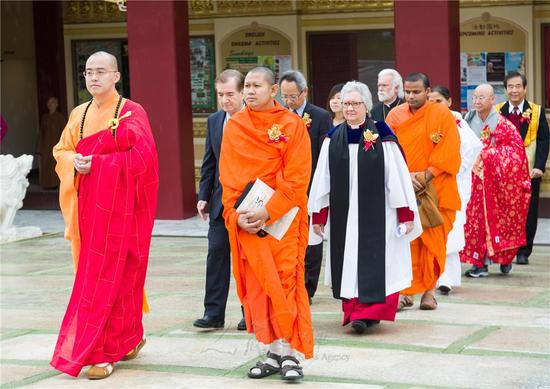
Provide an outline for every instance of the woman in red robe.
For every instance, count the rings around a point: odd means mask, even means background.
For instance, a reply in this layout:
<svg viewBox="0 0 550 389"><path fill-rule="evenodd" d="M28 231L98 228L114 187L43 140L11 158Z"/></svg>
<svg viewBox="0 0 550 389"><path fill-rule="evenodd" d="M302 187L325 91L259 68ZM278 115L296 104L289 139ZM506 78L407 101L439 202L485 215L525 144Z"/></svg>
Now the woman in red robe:
<svg viewBox="0 0 550 389"><path fill-rule="evenodd" d="M466 213L465 236L466 245L460 253L461 262L470 262L474 267L481 268L480 276L488 275L488 261L499 263L501 272L505 274L509 273L518 248L525 244L525 225L530 199L530 181L526 155L521 136L512 123L501 115L493 132L487 126L481 133L483 148L480 156L473 170L472 192Z"/></svg>

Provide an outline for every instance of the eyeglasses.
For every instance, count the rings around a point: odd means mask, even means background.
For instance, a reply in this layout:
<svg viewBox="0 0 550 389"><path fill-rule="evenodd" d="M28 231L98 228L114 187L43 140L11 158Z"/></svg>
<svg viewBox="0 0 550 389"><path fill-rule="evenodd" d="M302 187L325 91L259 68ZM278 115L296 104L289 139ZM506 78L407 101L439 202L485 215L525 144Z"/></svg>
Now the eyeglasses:
<svg viewBox="0 0 550 389"><path fill-rule="evenodd" d="M90 78L94 76L95 75L97 75L98 78L102 78L103 77L108 73L115 72L119 72L117 71L111 71L105 70L99 69L101 70L87 70L82 73L85 78Z"/></svg>
<svg viewBox="0 0 550 389"><path fill-rule="evenodd" d="M485 101L486 99L487 101L487 97L483 96L475 96L475 94L472 98L472 101L476 101L477 100L481 102Z"/></svg>
<svg viewBox="0 0 550 389"><path fill-rule="evenodd" d="M288 95L283 94L281 95L282 99L287 100L295 100L303 94L303 91L298 94Z"/></svg>
<svg viewBox="0 0 550 389"><path fill-rule="evenodd" d="M365 103L362 102L343 102L342 104L345 109L351 106L353 109L357 109L357 108Z"/></svg>

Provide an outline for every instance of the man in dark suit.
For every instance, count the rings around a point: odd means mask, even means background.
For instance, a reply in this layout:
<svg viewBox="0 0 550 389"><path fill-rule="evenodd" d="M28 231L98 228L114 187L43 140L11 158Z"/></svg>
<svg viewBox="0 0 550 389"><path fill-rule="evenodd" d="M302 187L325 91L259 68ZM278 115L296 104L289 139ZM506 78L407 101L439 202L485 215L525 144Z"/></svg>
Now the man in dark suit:
<svg viewBox="0 0 550 389"><path fill-rule="evenodd" d="M378 73L378 96L379 102L374 105L370 113L371 118L376 121L385 121L388 114L392 109L403 102L404 94L404 90L402 78L396 70L392 69L384 69Z"/></svg>
<svg viewBox="0 0 550 389"><path fill-rule="evenodd" d="M529 263L528 259L532 251L534 238L536 233L538 214L538 207L541 178L544 172L549 150L549 129L544 108L525 99L527 91L527 81L524 75L518 72L510 72L505 76L504 83L509 100L496 106L497 111L509 119L516 127L522 136L528 160L531 180L531 200L526 225L526 245L520 248L517 253L516 264L525 265Z"/></svg>
<svg viewBox="0 0 550 389"><path fill-rule="evenodd" d="M209 209L208 251L206 269L206 282L204 304L205 309L203 318L197 319L193 325L200 328L223 328L230 281L230 247L228 235L223 217L222 194L222 188L219 181L219 172L218 167L223 132L225 125L231 116L243 108L243 96L242 92L244 79L243 75L238 71L229 69L221 73L217 78L215 84L218 102L222 109L208 117L204 156L201 171L197 209L200 217L204 220L208 219L207 209ZM238 329L245 330L246 326L244 319L238 324Z"/></svg>
<svg viewBox="0 0 550 389"><path fill-rule="evenodd" d="M316 167L321 147L326 134L332 127L332 118L328 111L324 109L307 102L307 96L308 90L306 80L302 73L296 70L289 70L281 75L279 83L282 98L287 107L302 118L308 129L311 143L312 167L312 177ZM316 291L318 283L322 261L323 247L322 243L309 245L306 251L305 264L305 281L310 303Z"/></svg>

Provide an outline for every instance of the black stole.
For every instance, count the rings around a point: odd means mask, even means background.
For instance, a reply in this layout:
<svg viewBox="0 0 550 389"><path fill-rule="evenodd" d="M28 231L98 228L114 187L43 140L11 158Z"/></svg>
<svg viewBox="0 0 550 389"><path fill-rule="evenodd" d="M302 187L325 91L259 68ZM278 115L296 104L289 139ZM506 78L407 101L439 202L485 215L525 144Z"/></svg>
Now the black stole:
<svg viewBox="0 0 550 389"><path fill-rule="evenodd" d="M362 133L359 140L358 161L357 165L358 173L358 226L359 230L358 253L358 287L359 301L366 304L379 303L384 303L386 295L385 280L385 176L384 153L382 147L382 135L377 139L374 147L364 152L363 145L363 138ZM340 299L341 284L342 280L344 251L349 204L349 155L347 125L344 121L332 134L329 150L330 186L330 214L331 264L333 297ZM377 135L379 132L374 122L367 118L366 128Z"/></svg>

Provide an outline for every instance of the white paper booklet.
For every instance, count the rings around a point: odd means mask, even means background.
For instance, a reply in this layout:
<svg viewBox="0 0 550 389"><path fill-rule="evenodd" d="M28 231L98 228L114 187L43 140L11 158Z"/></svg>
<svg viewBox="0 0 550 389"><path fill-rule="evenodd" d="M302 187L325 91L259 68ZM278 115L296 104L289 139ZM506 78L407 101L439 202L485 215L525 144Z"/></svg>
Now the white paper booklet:
<svg viewBox="0 0 550 389"><path fill-rule="evenodd" d="M275 191L261 180L257 178L252 187L237 209L237 211L258 209L266 205L269 200L273 195ZM286 233L294 219L299 209L298 207L293 207L292 209L279 219L270 225L262 229L278 240L281 240Z"/></svg>

